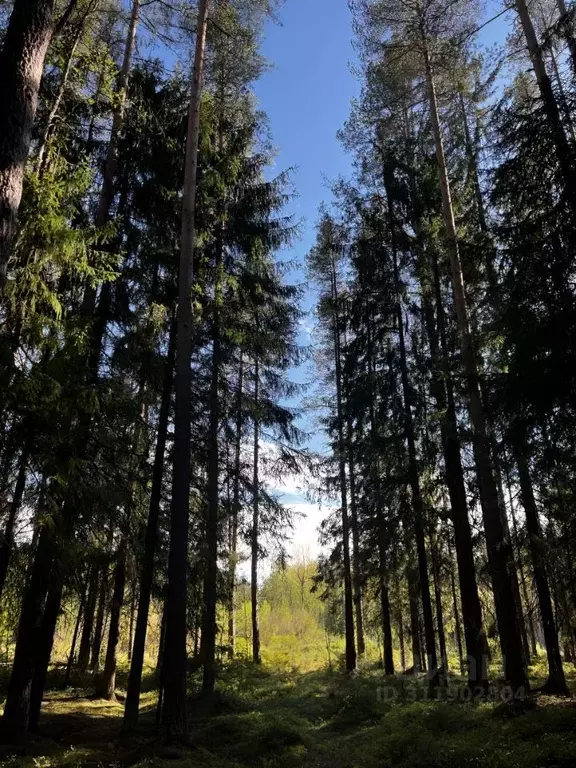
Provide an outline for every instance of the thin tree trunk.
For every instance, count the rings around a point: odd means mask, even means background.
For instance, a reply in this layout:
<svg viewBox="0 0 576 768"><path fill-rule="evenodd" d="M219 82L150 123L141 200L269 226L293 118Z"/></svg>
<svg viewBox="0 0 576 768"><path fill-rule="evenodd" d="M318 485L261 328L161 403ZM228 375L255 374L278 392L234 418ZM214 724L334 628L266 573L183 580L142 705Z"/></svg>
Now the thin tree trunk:
<svg viewBox="0 0 576 768"><path fill-rule="evenodd" d="M344 580L345 653L345 665L348 672L356 669L356 653L354 631L353 598L350 555L348 510L347 505L346 460L346 454L344 434L344 415L342 391L341 342L338 289L334 259L331 260L331 277L333 312L333 336L335 368L338 434L338 452L341 505L343 552Z"/></svg>
<svg viewBox="0 0 576 768"><path fill-rule="evenodd" d="M123 124L132 58L136 40L136 34L140 10L140 0L132 0L131 9L131 14L127 31L122 63L118 79L118 85L116 95L116 105L112 118L112 125L107 150L95 219L95 225L99 228L104 226L109 219L115 192L115 183L118 166L118 146ZM83 299L83 312L85 316L93 316L96 303L96 287L89 285L85 291ZM110 283L105 283L101 290L110 289Z"/></svg>
<svg viewBox="0 0 576 768"><path fill-rule="evenodd" d="M21 200L25 165L29 154L40 86L46 53L54 31L54 0L15 0L0 52L0 103L2 107L0 122L0 292L2 292L7 275L7 264L16 234L16 219Z"/></svg>
<svg viewBox="0 0 576 768"><path fill-rule="evenodd" d="M494 594L496 611L506 677L515 689L528 688L528 680L523 658L521 635L516 612L512 579L513 571L510 543L505 536L491 458L490 443L480 391L478 369L469 321L450 187L447 172L432 67L428 51L426 34L422 26L422 43L424 47L428 97L439 171L443 213L449 257L451 268L455 307L460 338L460 347L466 375L470 419L473 427L473 440L490 569Z"/></svg>
<svg viewBox="0 0 576 768"><path fill-rule="evenodd" d="M38 649L30 695L29 729L32 733L37 730L49 664L52 652L56 627L60 612L63 590L63 577L57 564L53 572L37 643Z"/></svg>
<svg viewBox="0 0 576 768"><path fill-rule="evenodd" d="M260 522L259 515L259 417L258 411L259 405L259 361L256 357L254 372L254 406L255 410L254 419L253 466L253 513L251 537L251 612L252 634L252 655L254 663L261 664L258 599L258 567L259 545L259 526Z"/></svg>
<svg viewBox="0 0 576 768"><path fill-rule="evenodd" d="M91 649L89 669L97 674L100 669L100 655L105 622L106 606L108 597L109 564L107 560L102 566L101 571L96 618Z"/></svg>
<svg viewBox="0 0 576 768"><path fill-rule="evenodd" d="M570 58L574 77L576 77L576 41L573 29L573 20L569 17L568 10L565 3L565 0L556 0L562 24L562 28L570 53Z"/></svg>
<svg viewBox="0 0 576 768"><path fill-rule="evenodd" d="M424 282L422 298L424 315L433 364L431 387L439 412L443 415L440 425L441 437L452 520L454 527L456 555L459 578L465 638L468 661L467 668L468 682L471 688L479 687L486 689L488 685L486 655L487 641L482 621L482 613L477 584L471 531L468 513L468 507L462 462L452 375L448 365L448 350L442 294L437 256L433 251L432 262L434 292L436 308L437 327L434 322L434 312Z"/></svg>
<svg viewBox="0 0 576 768"><path fill-rule="evenodd" d="M450 575L451 589L455 626L455 633L459 659L459 665L460 673L463 674L465 668L463 652L461 626L454 571L452 550L450 542L448 538L448 552L450 563Z"/></svg>
<svg viewBox="0 0 576 768"><path fill-rule="evenodd" d="M385 562L385 550L383 553L380 545L380 592L383 641L383 667L385 675L394 675L393 647L392 642L391 615L390 610L389 594Z"/></svg>
<svg viewBox="0 0 576 768"><path fill-rule="evenodd" d="M365 652L365 644L363 622L362 593L362 577L360 565L360 547L356 501L356 487L354 461L351 432L352 428L348 420L347 427L348 457L350 493L350 502L352 545L353 577L353 595L355 614L357 646L358 655L363 656Z"/></svg>
<svg viewBox="0 0 576 768"><path fill-rule="evenodd" d="M515 556L517 563L517 568L520 575L520 580L519 589L521 591L526 613L526 622L524 619L524 613L522 610L522 600L518 594L517 599L519 606L520 614L519 618L524 628L523 637L523 643L525 647L525 654L528 664L530 660L530 653L535 658L537 654L536 639L533 619L527 588L527 582L525 572L522 561L522 555L520 545L519 531L514 506L511 483L507 467L506 469L506 480L514 537L512 543L514 556L514 540L516 543L516 551Z"/></svg>
<svg viewBox="0 0 576 768"><path fill-rule="evenodd" d="M436 611L436 620L439 643L441 666L444 676L448 675L448 662L442 600L440 562L437 547L437 542L432 535L430 544L431 548L432 570L434 588Z"/></svg>
<svg viewBox="0 0 576 768"><path fill-rule="evenodd" d="M193 260L195 245L195 206L198 158L199 120L208 12L208 0L199 0L198 21L188 120L182 217L182 229L179 273L175 392L174 452L170 542L168 572L166 637L163 667L164 698L162 712L162 719L167 742L175 738L185 741L188 733L187 710L187 657L186 644L187 624L186 620L189 498L191 475L190 421L191 417L190 396L191 381L192 321L191 295L193 275Z"/></svg>
<svg viewBox="0 0 576 768"><path fill-rule="evenodd" d="M86 9L80 22L76 25L76 29L66 57L57 93L48 115L43 133L39 143L39 148L36 160L36 169L38 174L42 174L45 166L45 155L49 140L51 136L58 112L68 84L68 80L72 69L72 65L77 48L81 38L86 19L99 0L92 0Z"/></svg>
<svg viewBox="0 0 576 768"><path fill-rule="evenodd" d="M132 657L132 653L134 630L135 617L137 597L137 590L135 581L133 579L131 586L131 592L130 611L129 622L128 641L127 654L128 662L131 663Z"/></svg>
<svg viewBox="0 0 576 768"><path fill-rule="evenodd" d="M139 705L149 612L153 578L164 470L168 425L174 368L176 332L176 324L173 320L171 325L159 415L149 508L141 570L138 609L128 684L123 724L124 729L136 728L138 721Z"/></svg>
<svg viewBox="0 0 576 768"><path fill-rule="evenodd" d="M110 615L108 640L104 668L96 683L96 696L108 700L115 700L115 689L117 662L117 649L120 633L120 621L124 595L126 576L127 539L126 532L117 554L117 560L114 572L114 582Z"/></svg>
<svg viewBox="0 0 576 768"><path fill-rule="evenodd" d="M100 569L96 563L90 569L87 577L88 589L88 593L78 656L78 666L81 672L86 672L89 666L94 620L100 580Z"/></svg>
<svg viewBox="0 0 576 768"><path fill-rule="evenodd" d="M64 690L68 687L70 680L71 673L74 662L77 640L85 605L88 583L86 579L83 588L76 620L73 633L69 655L66 668L65 676L63 684Z"/></svg>
<svg viewBox="0 0 576 768"><path fill-rule="evenodd" d="M402 612L402 607L399 600L398 611L398 629L400 648L400 657L401 671L404 672L406 668L405 642L404 639L404 624Z"/></svg>
<svg viewBox="0 0 576 768"><path fill-rule="evenodd" d="M556 149L556 153L567 195L572 212L572 216L576 218L576 191L573 162L569 144L563 127L559 110L553 90L551 82L546 70L542 49L538 41L528 8L525 0L515 0L515 6L524 34L528 50L538 85L545 113L549 123Z"/></svg>
<svg viewBox="0 0 576 768"><path fill-rule="evenodd" d="M408 568L408 586L410 614L410 631L412 648L413 668L414 675L420 673L423 668L422 650L420 640L419 615L419 587L416 574L412 566Z"/></svg>
<svg viewBox="0 0 576 768"><path fill-rule="evenodd" d="M428 667L431 672L430 686L435 687L438 683L438 670L428 568L424 531L424 506L420 486L412 411L410 401L410 390L400 289L400 282L396 236L396 225L393 199L391 193L391 186L387 168L385 167L385 185L387 192L389 222L392 247L392 263L394 279L395 301L395 311L400 351L400 361L405 429L405 437L408 453L408 470L412 501L413 520L423 612L425 641Z"/></svg>
<svg viewBox="0 0 576 768"><path fill-rule="evenodd" d="M240 510L240 485L241 463L242 418L243 384L243 355L241 351L239 364L236 423L234 466L234 475L231 528L229 588L228 621L228 640L229 658L233 658L235 651L235 599L238 529Z"/></svg>
<svg viewBox="0 0 576 768"><path fill-rule="evenodd" d="M0 542L0 601L2 596L8 570L10 560L14 545L14 532L17 518L25 489L27 468L29 453L26 445L21 455L18 473L11 502L10 501L8 516L2 538Z"/></svg>
<svg viewBox="0 0 576 768"><path fill-rule="evenodd" d="M218 437L220 418L219 386L221 362L220 310L222 299L222 265L223 249L222 230L220 225L217 237L215 266L216 270L212 324L212 355L211 378L209 398L208 459L208 504L206 526L206 558L203 591L204 612L202 619L202 647L203 673L202 692L209 695L214 691L216 673L217 597L218 559L219 476L220 464ZM258 362L256 361L256 379L258 376Z"/></svg>
<svg viewBox="0 0 576 768"><path fill-rule="evenodd" d="M526 455L522 448L526 443L525 437L521 434L520 439L513 441L514 455L518 469L522 501L525 512L529 546L538 596L548 662L549 674L544 690L548 693L559 695L569 695L562 665L557 631L555 623L543 548L541 527L532 484L528 462Z"/></svg>

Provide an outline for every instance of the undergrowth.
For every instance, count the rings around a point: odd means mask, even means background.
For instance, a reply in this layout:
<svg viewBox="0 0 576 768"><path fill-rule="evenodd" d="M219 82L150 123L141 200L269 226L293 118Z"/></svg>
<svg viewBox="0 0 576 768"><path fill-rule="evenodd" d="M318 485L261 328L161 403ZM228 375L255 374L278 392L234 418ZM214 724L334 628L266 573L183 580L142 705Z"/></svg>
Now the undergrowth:
<svg viewBox="0 0 576 768"><path fill-rule="evenodd" d="M374 668L353 676L323 671L293 672L238 661L222 669L218 692L209 702L190 692L191 747L163 747L155 737L155 692L151 675L143 698L140 732L121 737L122 691L116 703L90 699L89 680L83 680L84 688L50 691L43 709L42 734L23 746L8 747L0 756L0 763L8 768L168 768L299 768L476 768L574 768L576 764L576 709L573 701L540 696L507 705L498 700L492 702L428 701L426 681L403 677L385 678ZM535 685L542 679L545 669L541 662L531 670ZM574 672L567 670L571 686L575 688Z"/></svg>

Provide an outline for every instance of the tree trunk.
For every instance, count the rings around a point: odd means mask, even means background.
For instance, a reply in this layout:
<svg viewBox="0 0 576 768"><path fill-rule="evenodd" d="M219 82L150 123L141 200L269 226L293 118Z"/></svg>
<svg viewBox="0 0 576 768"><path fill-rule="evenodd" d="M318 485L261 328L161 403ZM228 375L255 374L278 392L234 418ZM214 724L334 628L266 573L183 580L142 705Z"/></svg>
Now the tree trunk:
<svg viewBox="0 0 576 768"><path fill-rule="evenodd" d="M432 68L428 52L426 35L422 27L422 42L424 47L428 97L439 171L443 213L452 278L455 308L460 338L460 347L465 370L470 419L472 423L474 452L479 484L490 571L494 593L496 611L506 677L516 690L529 687L523 657L521 635L516 613L512 579L513 571L510 543L505 536L491 458L490 443L484 410L480 395L479 376L469 320L450 187L447 172Z"/></svg>
<svg viewBox="0 0 576 768"><path fill-rule="evenodd" d="M437 327L434 321L434 312L426 284L422 282L422 302L427 333L433 364L431 388L438 410L442 414L440 429L452 521L454 526L456 555L459 578L465 638L468 659L467 672L469 686L473 689L478 686L486 689L488 684L486 659L487 641L482 621L482 612L477 586L474 556L466 493L452 377L448 362L448 348L439 269L436 254L432 253L433 282L436 309Z"/></svg>
<svg viewBox="0 0 576 768"><path fill-rule="evenodd" d="M75 24L76 28L65 61L57 93L48 115L42 136L39 143L38 154L36 160L36 169L38 174L41 175L44 169L46 159L45 155L49 140L51 136L58 112L68 84L68 80L70 75L75 54L83 32L85 22L89 14L94 8L99 0L91 0L87 7L79 23Z"/></svg>
<svg viewBox="0 0 576 768"><path fill-rule="evenodd" d="M381 611L383 642L383 667L385 675L394 675L394 668L392 638L390 607L386 562L386 550L384 544L382 535L380 533L379 538L379 553L380 587Z"/></svg>
<svg viewBox="0 0 576 768"><path fill-rule="evenodd" d="M131 9L131 14L126 36L122 63L118 79L118 83L115 99L116 106L112 118L112 125L107 150L95 219L95 224L98 228L102 227L108 222L115 192L115 183L118 166L118 146L122 130L132 58L136 40L136 34L140 10L140 0L132 0ZM88 285L85 291L83 299L83 313L87 316L93 315L96 302L96 286ZM106 283L102 289L110 288L110 284Z"/></svg>
<svg viewBox="0 0 576 768"><path fill-rule="evenodd" d="M46 53L54 31L54 0L15 0L0 54L0 103L2 107L0 123L0 292L2 292L7 275L7 264L16 234L16 219L21 200L25 165L29 154L33 126L37 108L39 91Z"/></svg>
<svg viewBox="0 0 576 768"><path fill-rule="evenodd" d="M572 68L574 77L576 77L576 41L573 29L573 21L570 17L564 0L557 0L557 4L560 15L560 18L564 35L569 49Z"/></svg>
<svg viewBox="0 0 576 768"><path fill-rule="evenodd" d="M506 478L509 502L514 534L512 542L512 552L517 564L517 569L520 575L520 584L516 583L515 587L519 616L519 620L522 632L522 639L526 663L529 664L531 656L536 657L537 653L535 629L528 594L526 577L522 561L518 526L514 506L511 484L507 467L506 470ZM503 500L503 525L509 530L508 518ZM523 603L526 610L526 621L523 607ZM499 475L499 487L501 488L501 479ZM517 545L514 547L514 540ZM501 491L503 497L503 489Z"/></svg>
<svg viewBox="0 0 576 768"><path fill-rule="evenodd" d="M117 560L114 572L114 582L110 615L108 641L103 672L98 678L96 684L96 696L108 700L114 700L117 662L117 649L120 632L120 621L123 602L126 577L126 565L127 547L126 534L124 534L124 540L120 545L117 555Z"/></svg>
<svg viewBox="0 0 576 768"><path fill-rule="evenodd" d="M232 507L232 515L230 537L230 562L229 585L228 622L228 657L233 659L235 651L235 600L237 556L238 529L240 510L240 486L241 464L242 419L243 384L243 355L241 351L239 365L237 401L234 467L234 477Z"/></svg>
<svg viewBox="0 0 576 768"><path fill-rule="evenodd" d="M29 729L32 733L37 730L49 664L52 652L56 627L60 612L63 590L63 577L57 564L53 571L38 640L38 653L32 683L30 697Z"/></svg>
<svg viewBox="0 0 576 768"><path fill-rule="evenodd" d="M551 129L556 149L556 153L567 196L572 212L572 216L576 219L576 189L572 153L563 127L559 110L550 80L546 70L542 49L538 41L526 2L522 0L515 0L515 6L524 34L528 50L538 85L545 113Z"/></svg>
<svg viewBox="0 0 576 768"><path fill-rule="evenodd" d="M459 664L460 674L463 674L465 668L463 652L461 627L458 602L453 563L453 558L450 540L448 538L448 552L450 563L450 572L451 592L453 604L453 609L455 625L455 633L459 659Z"/></svg>
<svg viewBox="0 0 576 768"><path fill-rule="evenodd" d="M18 473L11 502L10 501L8 516L2 538L0 541L0 601L2 596L3 591L14 544L14 532L18 513L22 500L25 488L27 467L29 452L26 445L21 455Z"/></svg>
<svg viewBox="0 0 576 768"><path fill-rule="evenodd" d="M398 629L400 648L400 657L401 671L404 672L406 668L405 641L404 643L404 624L402 612L402 607L399 600L398 611Z"/></svg>
<svg viewBox="0 0 576 768"><path fill-rule="evenodd" d="M331 263L331 277L333 312L333 335L336 389L338 434L338 455L341 504L344 578L345 655L345 665L348 672L356 669L356 653L354 631L353 598L351 571L349 535L349 526L347 501L346 464L346 452L344 434L344 415L342 391L341 340L338 287L334 259Z"/></svg>
<svg viewBox="0 0 576 768"><path fill-rule="evenodd" d="M420 640L419 615L419 588L416 573L412 567L409 567L408 574L408 584L410 615L410 631L412 648L413 670L414 675L420 673L423 668L422 650Z"/></svg>
<svg viewBox="0 0 576 768"><path fill-rule="evenodd" d="M154 572L154 565L157 542L158 526L161 500L169 416L174 369L176 331L176 322L171 322L167 359L165 363L164 379L160 406L149 509L141 568L138 608L123 723L123 729L132 729L137 726L138 720L139 706L150 602Z"/></svg>
<svg viewBox="0 0 576 768"><path fill-rule="evenodd" d="M2 729L12 734L26 732L29 724L31 687L40 647L40 637L45 604L53 566L55 549L54 534L51 524L46 524L41 530L28 584L23 599L17 634L15 652L2 721Z"/></svg>
<svg viewBox="0 0 576 768"><path fill-rule="evenodd" d="M411 397L408 370L400 289L400 282L396 236L396 225L393 200L387 166L385 166L385 177L384 181L387 193L389 222L392 250L392 261L395 297L395 311L400 351L400 362L406 442L408 454L408 471L412 500L413 519L423 612L425 641L428 667L431 673L429 684L432 688L438 685L438 669L427 559L424 530L424 506L420 486L412 411L410 400Z"/></svg>
<svg viewBox="0 0 576 768"><path fill-rule="evenodd" d="M203 693L209 695L214 691L216 673L217 597L218 559L219 476L220 468L218 437L220 422L219 388L221 361L220 307L222 300L222 264L223 248L221 227L219 227L216 248L216 272L212 326L212 355L211 378L209 398L208 459L208 476L207 481L208 503L206 526L206 560L204 574L203 596L204 610L202 627ZM258 362L256 361L256 379L258 376Z"/></svg>
<svg viewBox="0 0 576 768"><path fill-rule="evenodd" d="M545 563L541 527L532 484L528 462L523 447L527 445L523 435L518 439L513 441L514 455L518 469L522 501L525 512L529 546L538 596L548 662L549 674L544 690L548 693L558 695L569 695L562 665L557 631L555 623L548 579Z"/></svg>
<svg viewBox="0 0 576 768"><path fill-rule="evenodd" d="M448 660L442 601L441 580L441 574L438 550L435 538L431 536L432 571L435 597L437 631L439 640L440 660L442 672L445 677L448 673Z"/></svg>
<svg viewBox="0 0 576 768"><path fill-rule="evenodd" d="M207 24L208 0L200 0L194 62L188 118L179 274L175 388L174 456L171 516L171 526L168 573L166 633L163 666L164 698L162 712L162 720L167 741L177 738L185 742L188 733L187 712L187 656L186 645L187 623L186 619L189 497L191 477L191 451L190 406L192 331L191 295L193 275L193 260L195 245L195 204L198 160L199 120Z"/></svg>
<svg viewBox="0 0 576 768"><path fill-rule="evenodd" d="M91 646L96 606L101 575L100 569L95 563L90 569L87 577L88 585L88 593L78 656L78 667L81 672L86 672L89 666Z"/></svg>
<svg viewBox="0 0 576 768"><path fill-rule="evenodd" d="M348 459L349 473L352 547L353 575L353 597L355 613L357 648L358 655L363 656L365 652L365 644L363 622L362 593L362 577L360 565L360 547L356 501L356 488L354 462L352 443L352 427L348 420L347 425Z"/></svg>
<svg viewBox="0 0 576 768"><path fill-rule="evenodd" d="M252 650L253 662L261 664L258 599L258 567L259 545L259 424L259 363L257 357L255 361L254 384L254 431L253 454L253 513L251 537L251 611L252 633Z"/></svg>
<svg viewBox="0 0 576 768"><path fill-rule="evenodd" d="M66 689L69 685L71 673L74 662L77 640L84 611L87 589L88 586L87 581L85 581L80 601L72 638L71 645L66 668L65 676L63 684L63 688Z"/></svg>
<svg viewBox="0 0 576 768"><path fill-rule="evenodd" d="M107 560L102 566L95 623L91 651L89 669L94 672L99 672L100 668L100 655L104 630L106 607L108 596L109 564Z"/></svg>

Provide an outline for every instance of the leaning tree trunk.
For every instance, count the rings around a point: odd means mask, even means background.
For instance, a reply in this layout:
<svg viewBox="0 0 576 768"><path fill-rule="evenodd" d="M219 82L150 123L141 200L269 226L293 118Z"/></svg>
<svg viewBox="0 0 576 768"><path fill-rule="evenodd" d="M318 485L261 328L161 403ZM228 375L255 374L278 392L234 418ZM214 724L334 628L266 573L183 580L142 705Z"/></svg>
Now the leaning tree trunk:
<svg viewBox="0 0 576 768"><path fill-rule="evenodd" d="M513 568L510 543L505 535L491 457L491 448L481 396L476 356L470 326L450 186L448 178L434 81L426 34L422 25L422 42L424 51L429 105L439 170L443 214L452 279L455 309L460 340L460 348L465 369L470 418L473 429L473 445L480 492L489 563L494 593L495 605L506 677L515 689L528 688L528 679L523 657L522 643L513 588Z"/></svg>
<svg viewBox="0 0 576 768"><path fill-rule="evenodd" d="M179 273L175 386L174 455L166 609L167 615L162 669L163 681L162 721L167 742L175 738L186 740L188 731L187 714L187 655L186 646L187 624L187 588L189 494L191 479L191 408L190 403L192 335L192 318L191 295L193 275L193 259L196 235L195 214L199 133L200 125L199 120L208 12L208 0L200 0L194 62L188 118L182 217L182 228Z"/></svg>
<svg viewBox="0 0 576 768"><path fill-rule="evenodd" d="M258 359L256 357L254 371L254 410L253 475L253 511L251 537L251 611L252 633L252 653L253 661L258 664L261 662L258 599L258 570L260 514L259 509L259 422L259 366Z"/></svg>
<svg viewBox="0 0 576 768"><path fill-rule="evenodd" d="M125 729L135 728L138 722L139 704L149 611L154 571L154 562L157 543L158 526L161 500L169 416L173 378L176 332L176 325L173 321L171 325L167 358L165 364L164 379L158 421L157 434L149 509L141 567L138 611L132 652L123 725Z"/></svg>
<svg viewBox="0 0 576 768"><path fill-rule="evenodd" d="M25 165L29 154L32 137L32 131L38 103L38 97L46 53L54 31L54 0L15 0L0 54L0 103L1 107L0 128L0 292L7 277L7 264L16 233L16 219L21 200Z"/></svg>

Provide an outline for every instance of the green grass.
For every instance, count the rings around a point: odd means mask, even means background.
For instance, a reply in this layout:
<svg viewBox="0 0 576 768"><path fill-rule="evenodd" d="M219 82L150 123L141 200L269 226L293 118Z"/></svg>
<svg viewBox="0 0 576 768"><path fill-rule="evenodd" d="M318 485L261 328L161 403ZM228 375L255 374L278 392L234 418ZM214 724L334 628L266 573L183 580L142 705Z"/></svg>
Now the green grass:
<svg viewBox="0 0 576 768"><path fill-rule="evenodd" d="M130 765L140 768L197 768L299 768L574 768L576 764L576 709L573 701L543 697L513 704L426 700L425 681L413 682L407 678L385 679L375 670L349 677L320 671L297 673L237 662L222 671L218 691L210 703L192 696L190 703L192 749L158 747L154 729L154 690L144 694L141 732L133 736L120 737L122 705L90 699L86 689L50 693L43 709L43 735L30 741L16 754L0 753L0 764L15 768L111 768ZM533 669L534 681L540 678L544 670L538 666ZM576 681L570 671L572 688Z"/></svg>

